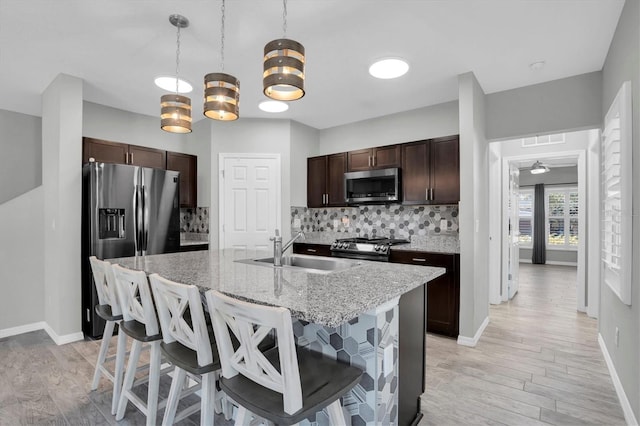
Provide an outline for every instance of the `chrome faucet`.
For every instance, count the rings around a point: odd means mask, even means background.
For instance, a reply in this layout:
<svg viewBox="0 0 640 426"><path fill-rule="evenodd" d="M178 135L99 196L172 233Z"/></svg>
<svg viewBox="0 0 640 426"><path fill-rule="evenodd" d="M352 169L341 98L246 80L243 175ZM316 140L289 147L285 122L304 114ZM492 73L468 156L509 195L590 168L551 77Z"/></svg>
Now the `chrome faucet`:
<svg viewBox="0 0 640 426"><path fill-rule="evenodd" d="M274 257L273 255L274 266L282 266L282 257L284 252L300 237L304 237L304 233L301 231L297 233L294 237L283 246L281 237L278 228L275 231L275 237L271 237L270 240L274 242Z"/></svg>

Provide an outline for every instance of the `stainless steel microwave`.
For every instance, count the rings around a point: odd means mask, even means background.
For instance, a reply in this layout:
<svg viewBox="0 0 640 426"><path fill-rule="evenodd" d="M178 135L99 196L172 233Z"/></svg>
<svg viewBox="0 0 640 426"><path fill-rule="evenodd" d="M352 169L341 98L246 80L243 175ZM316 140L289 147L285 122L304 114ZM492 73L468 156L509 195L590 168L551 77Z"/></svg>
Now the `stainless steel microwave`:
<svg viewBox="0 0 640 426"><path fill-rule="evenodd" d="M383 203L392 202L397 202L401 200L401 177L399 168L384 169L353 172L346 172L344 176L345 200L348 204Z"/></svg>

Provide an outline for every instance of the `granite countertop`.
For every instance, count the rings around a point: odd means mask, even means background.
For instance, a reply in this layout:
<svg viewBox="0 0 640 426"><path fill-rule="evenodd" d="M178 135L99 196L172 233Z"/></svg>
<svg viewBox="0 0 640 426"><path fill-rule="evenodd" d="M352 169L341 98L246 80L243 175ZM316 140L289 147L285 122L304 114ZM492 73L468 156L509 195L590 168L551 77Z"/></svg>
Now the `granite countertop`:
<svg viewBox="0 0 640 426"><path fill-rule="evenodd" d="M457 235L445 235L419 236L413 235L410 243L393 246L392 250L415 251L430 252L452 254L460 254L460 243ZM353 233L331 232L306 232L304 240L296 241L302 243L331 245L337 239L356 237L359 235Z"/></svg>
<svg viewBox="0 0 640 426"><path fill-rule="evenodd" d="M109 261L128 268L159 274L168 279L178 282L197 285L203 290L212 288L234 297L256 303L288 308L294 318L331 327L336 327L445 273L444 268L362 261L354 261L360 264L349 269L323 274L314 273L288 268L277 268L235 262L236 259L269 257L271 253L225 249L110 259Z"/></svg>

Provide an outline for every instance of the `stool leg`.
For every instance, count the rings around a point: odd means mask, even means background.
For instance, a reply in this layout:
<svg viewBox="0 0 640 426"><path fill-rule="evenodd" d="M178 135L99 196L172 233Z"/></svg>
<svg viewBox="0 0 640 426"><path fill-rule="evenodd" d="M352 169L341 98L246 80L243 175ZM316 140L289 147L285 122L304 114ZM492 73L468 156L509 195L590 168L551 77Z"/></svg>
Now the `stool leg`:
<svg viewBox="0 0 640 426"><path fill-rule="evenodd" d="M128 396L127 394L132 388L142 347L142 342L134 339L132 345L130 353L129 360L119 400L116 416L116 421L119 421L123 419L128 401Z"/></svg>
<svg viewBox="0 0 640 426"><path fill-rule="evenodd" d="M160 379L161 361L160 341L151 342L150 363L147 406L147 420L146 424L149 426L155 426L158 407L159 383Z"/></svg>
<svg viewBox="0 0 640 426"><path fill-rule="evenodd" d="M235 425L245 425L250 423L251 416L246 408L240 405L239 404L238 409L236 414Z"/></svg>
<svg viewBox="0 0 640 426"><path fill-rule="evenodd" d="M105 327L99 353L96 362L95 370L93 380L91 387L91 390L96 390L98 386L101 374L101 368L105 361L107 354L111 338L113 334L115 322L111 321L106 321Z"/></svg>
<svg viewBox="0 0 640 426"><path fill-rule="evenodd" d="M186 376L186 371L180 368L176 367L174 371L174 376L173 376L168 398L166 407L164 413L162 424L164 426L173 424L178 404Z"/></svg>
<svg viewBox="0 0 640 426"><path fill-rule="evenodd" d="M340 399L338 399L327 407L327 413L329 417L329 423L334 425L341 424L346 424L346 420L341 406Z"/></svg>
<svg viewBox="0 0 640 426"><path fill-rule="evenodd" d="M201 418L200 422L202 426L208 425L213 426L214 420L214 408L216 396L216 377L213 371L202 376L201 401Z"/></svg>
<svg viewBox="0 0 640 426"><path fill-rule="evenodd" d="M117 348L115 365L114 376L113 396L112 401L112 408L111 415L116 415L117 407L122 389L124 372L126 349L126 334L121 330L119 330L117 341Z"/></svg>

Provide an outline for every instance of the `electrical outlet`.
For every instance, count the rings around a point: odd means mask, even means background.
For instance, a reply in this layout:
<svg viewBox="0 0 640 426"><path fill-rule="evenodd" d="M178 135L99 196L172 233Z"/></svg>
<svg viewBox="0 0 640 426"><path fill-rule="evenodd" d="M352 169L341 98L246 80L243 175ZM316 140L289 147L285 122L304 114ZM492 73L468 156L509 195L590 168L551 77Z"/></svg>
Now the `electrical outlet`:
<svg viewBox="0 0 640 426"><path fill-rule="evenodd" d="M440 222L440 226L441 230L446 230L448 227L448 223L446 219L441 219Z"/></svg>
<svg viewBox="0 0 640 426"><path fill-rule="evenodd" d="M349 217L345 215L345 216L342 217L342 224L346 227L348 227L350 222Z"/></svg>
<svg viewBox="0 0 640 426"><path fill-rule="evenodd" d="M297 229L299 229L301 225L301 220L299 218L295 218L293 222L293 227Z"/></svg>
<svg viewBox="0 0 640 426"><path fill-rule="evenodd" d="M336 229L339 227L339 223L341 223L336 219L334 220L333 221L333 228Z"/></svg>
<svg viewBox="0 0 640 426"><path fill-rule="evenodd" d="M619 347L619 329L617 326L615 329L615 346L618 347Z"/></svg>

